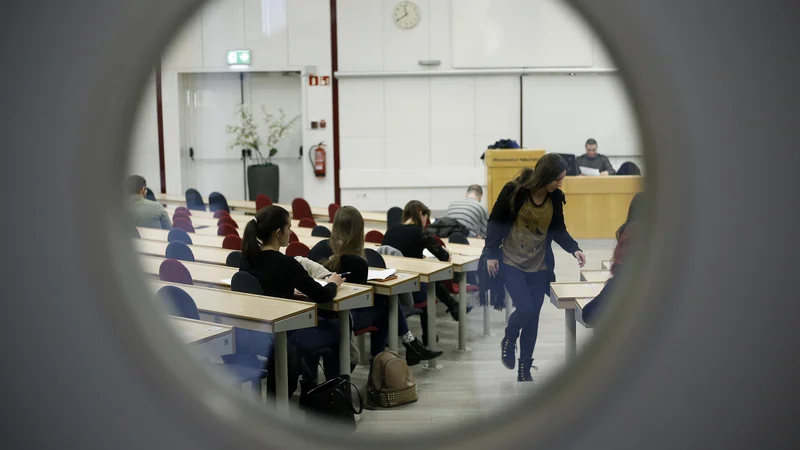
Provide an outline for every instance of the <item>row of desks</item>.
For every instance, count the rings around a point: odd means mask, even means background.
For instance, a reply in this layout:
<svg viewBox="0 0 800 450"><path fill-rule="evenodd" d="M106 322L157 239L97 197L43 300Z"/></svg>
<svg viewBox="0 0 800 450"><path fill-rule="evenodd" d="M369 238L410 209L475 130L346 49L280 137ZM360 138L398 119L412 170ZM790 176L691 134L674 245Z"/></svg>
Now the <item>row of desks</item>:
<svg viewBox="0 0 800 450"><path fill-rule="evenodd" d="M469 246L455 246L452 250L452 261L448 263L410 258L384 256L388 266L399 270L398 279L383 283L377 282L371 283L376 293L390 296L389 347L393 350L397 350L397 316L398 312L397 295L408 292L419 290L418 281L430 283L452 279L454 272L468 272L477 270L479 257L459 254L455 252L476 253L475 249ZM223 238L216 236L208 236L190 233L194 243L191 247L197 263L188 263L193 278L214 286L227 287L223 281L230 278L236 269L229 268L213 269L201 263L223 266L231 251L220 248ZM168 230L139 228L141 239L133 243L139 253L156 256L163 259L167 245ZM466 320L459 323L459 349L466 350ZM462 317L466 317L466 278L462 277L460 294L461 300ZM429 313L429 331L435 335L435 308L430 308ZM311 247L323 239L303 236L300 241ZM145 259L145 263L151 265L144 269L149 272L157 272L154 261ZM432 287L429 291L429 297L436 294Z"/></svg>
<svg viewBox="0 0 800 450"><path fill-rule="evenodd" d="M206 236L216 236L218 219L213 217L212 213L205 211L192 211L191 221L195 228L195 234ZM469 238L469 245L457 244L447 244L448 248L461 254L479 256L485 244L485 239ZM299 237L311 237L312 228L299 227L299 220L292 220L292 231ZM252 217L241 214L232 214L231 217L238 225L238 231L241 236L245 227ZM365 234L374 230L385 234L385 229L373 228L366 227ZM327 226L330 230L331 224L321 222L320 225ZM174 208L167 208L173 211Z"/></svg>
<svg viewBox="0 0 800 450"><path fill-rule="evenodd" d="M600 293L611 275L610 270L605 269L601 270L581 270L581 282L561 282L551 283L551 289L550 298L551 302L556 308L564 310L565 314L566 348L567 360L573 360L577 353L576 322L582 323L582 311L586 304Z"/></svg>
<svg viewBox="0 0 800 450"><path fill-rule="evenodd" d="M386 229L386 224L387 220L385 212L361 212L366 224L367 223L379 229ZM239 200L227 200L228 205L231 210L251 214L257 212L255 201ZM185 196L180 195L156 194L156 200L161 203L169 205L186 206L186 201ZM316 220L323 222L328 222L330 218L327 208L311 207L312 214ZM291 205L283 204L274 204L282 207L291 213L292 210ZM208 205L208 199L203 196L203 202Z"/></svg>

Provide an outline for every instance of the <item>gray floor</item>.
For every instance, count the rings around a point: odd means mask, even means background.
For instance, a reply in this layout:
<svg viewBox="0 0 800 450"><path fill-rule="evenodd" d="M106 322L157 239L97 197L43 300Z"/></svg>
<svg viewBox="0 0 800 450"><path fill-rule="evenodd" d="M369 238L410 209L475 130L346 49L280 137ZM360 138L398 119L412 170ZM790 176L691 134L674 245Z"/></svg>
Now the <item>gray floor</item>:
<svg viewBox="0 0 800 450"><path fill-rule="evenodd" d="M418 366L412 368L418 386L419 402L390 409L365 410L358 425L357 433L398 433L398 424L402 424L404 430L418 432L441 430L442 426L461 424L468 419L477 419L516 402L526 401L526 393L544 387L548 379L558 375L565 363L565 340L564 313L552 306L546 298L541 314L539 335L534 357L539 370L533 372L535 383L516 383L516 371L508 371L499 361L500 354L499 345L504 327L505 312L492 310L492 329L495 335L488 338L481 337L483 322L482 309L476 308L468 316L468 344L472 351L467 353L458 353L451 350L457 345L457 325L441 306L436 317L440 337L439 348L446 352L439 360L444 369L437 371L427 371ZM588 259L586 269L599 269L601 260L610 258L614 242L610 240L585 240L580 242ZM555 246L558 281L579 281L579 270L575 259ZM353 375L353 381L364 394L368 372L368 367L358 367ZM579 351L591 336L591 332L578 324L577 331ZM413 334L421 336L419 320L413 317L410 324Z"/></svg>

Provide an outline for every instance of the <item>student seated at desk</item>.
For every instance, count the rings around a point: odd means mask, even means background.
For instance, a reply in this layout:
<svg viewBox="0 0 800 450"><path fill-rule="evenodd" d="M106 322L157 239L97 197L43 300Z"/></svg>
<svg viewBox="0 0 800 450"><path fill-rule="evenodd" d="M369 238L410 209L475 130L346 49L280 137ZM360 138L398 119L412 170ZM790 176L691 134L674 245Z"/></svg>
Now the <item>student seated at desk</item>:
<svg viewBox="0 0 800 450"><path fill-rule="evenodd" d="M614 251L612 261L611 271L612 277L608 280L600 293L584 307L582 314L583 322L587 325L594 325L597 319L597 314L601 311L614 288L616 282L616 278L623 270L625 255L629 250L638 227L635 222L624 223L616 232L617 244Z"/></svg>
<svg viewBox="0 0 800 450"><path fill-rule="evenodd" d="M368 266L364 252L364 221L359 211L351 206L343 206L335 214L330 239L321 241L314 246L309 255L310 259L322 263L329 270L340 273L345 273L350 283L368 285ZM389 312L388 299L384 296L375 296L375 306L351 310L354 330L374 326L379 329L379 333L371 333L371 354L373 358L383 351L387 344ZM443 354L439 351L434 352L425 347L410 331L404 315L401 312L398 316L398 336L401 336L406 349L407 365L412 366L423 360L435 359Z"/></svg>
<svg viewBox="0 0 800 450"><path fill-rule="evenodd" d="M168 230L172 228L172 224L168 214L161 204L145 198L147 193L146 182L144 178L134 174L126 179L126 191L129 197L128 206L130 213L134 219L135 226Z"/></svg>
<svg viewBox="0 0 800 450"><path fill-rule="evenodd" d="M253 275L259 282L266 296L293 299L295 288L315 303L327 303L332 301L344 279L334 272L327 280L325 287L312 278L298 261L280 252L281 247L288 245L290 235L291 219L288 211L278 206L273 205L261 209L245 226L242 250L241 270ZM317 327L293 331L289 335L288 342L295 347L308 364L308 368L316 368L316 362L308 355L312 352L325 348L332 350L330 355L325 357L323 362L326 379L331 379L339 375L339 326L334 313L326 310L319 310ZM304 373L304 381L313 383L316 379L316 371L312 373Z"/></svg>
<svg viewBox="0 0 800 450"><path fill-rule="evenodd" d="M451 218L456 220L469 230L469 237L473 237L485 238L487 233L488 221L488 212L481 202L483 191L480 185L473 185L468 188L465 198L457 200L450 204L445 217Z"/></svg>
<svg viewBox="0 0 800 450"><path fill-rule="evenodd" d="M387 231L381 245L393 247L402 253L406 257L422 259L424 249L428 251L441 261L450 261L450 254L436 240L433 234L425 228L430 216L430 209L421 202L415 200L407 203L403 212L403 224L393 227ZM459 320L458 311L458 302L441 283L436 283L436 297L447 306L447 310L455 321ZM420 291L413 293L415 302L420 303L427 299L427 283L422 283ZM427 314L422 314L423 328L423 343L427 345Z"/></svg>

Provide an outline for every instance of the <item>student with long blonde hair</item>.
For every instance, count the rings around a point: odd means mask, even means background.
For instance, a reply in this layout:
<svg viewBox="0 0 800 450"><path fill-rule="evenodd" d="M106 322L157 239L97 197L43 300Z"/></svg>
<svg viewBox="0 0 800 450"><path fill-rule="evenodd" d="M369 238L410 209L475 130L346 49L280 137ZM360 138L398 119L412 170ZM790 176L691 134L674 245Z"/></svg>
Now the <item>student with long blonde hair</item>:
<svg viewBox="0 0 800 450"><path fill-rule="evenodd" d="M329 270L335 273L345 274L350 283L368 284L368 266L364 251L364 221L359 211L351 206L343 206L335 214L330 239L321 241L310 251L309 258L321 263ZM374 307L352 309L353 329L360 329L369 326L376 326L380 332L371 333L371 356L375 356L385 349L388 335L388 300L383 296L375 296ZM428 349L410 333L404 314L398 314L398 333L405 345L408 365L416 365L422 360L428 360L441 356L442 352L434 352Z"/></svg>

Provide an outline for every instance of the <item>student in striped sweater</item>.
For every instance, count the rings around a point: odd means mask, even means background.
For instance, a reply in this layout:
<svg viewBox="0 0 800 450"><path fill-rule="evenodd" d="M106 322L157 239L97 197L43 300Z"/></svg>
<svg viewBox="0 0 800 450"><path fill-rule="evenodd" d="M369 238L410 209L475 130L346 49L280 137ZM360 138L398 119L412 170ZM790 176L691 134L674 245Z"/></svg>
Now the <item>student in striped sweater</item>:
<svg viewBox="0 0 800 450"><path fill-rule="evenodd" d="M487 209L481 203L483 191L480 185L472 185L468 189L464 199L457 200L450 204L445 217L455 219L461 224L467 228L470 232L468 237L486 238L489 216Z"/></svg>

